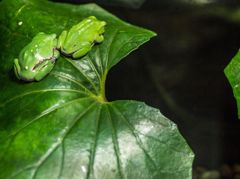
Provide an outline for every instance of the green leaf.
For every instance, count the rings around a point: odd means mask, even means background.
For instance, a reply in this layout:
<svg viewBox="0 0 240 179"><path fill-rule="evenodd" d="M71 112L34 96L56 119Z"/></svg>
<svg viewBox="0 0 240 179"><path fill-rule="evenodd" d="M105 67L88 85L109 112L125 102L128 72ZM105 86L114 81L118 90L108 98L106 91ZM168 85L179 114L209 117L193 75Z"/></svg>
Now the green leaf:
<svg viewBox="0 0 240 179"><path fill-rule="evenodd" d="M130 0L132 1L126 0L95 0L94 2L109 4L118 5L122 5L127 7L138 8L146 1L144 0Z"/></svg>
<svg viewBox="0 0 240 179"><path fill-rule="evenodd" d="M193 156L192 152L174 124L166 118L156 109L150 107L143 103L134 101L120 101L108 102L105 98L105 82L108 71L124 57L154 36L153 32L126 23L97 6L92 4L77 6L34 0L5 0L0 3L0 45L1 49L0 58L0 146L0 178L17 178L21 179L34 178L50 179L61 178L71 179L78 178L91 178L106 179L129 178L147 179L151 178L182 179L191 178L191 171ZM60 34L62 30L67 29L89 15L94 15L99 19L107 22L104 42L94 46L90 53L79 60L74 60L61 57L57 61L53 71L43 80L39 82L25 83L17 80L13 72L13 59L17 57L22 48L39 32Z"/></svg>
<svg viewBox="0 0 240 179"><path fill-rule="evenodd" d="M233 90L234 96L236 100L238 108L238 115L240 119L240 85L239 87L240 83L240 52L238 51L236 55L233 58L226 68L225 67L224 72L230 83Z"/></svg>

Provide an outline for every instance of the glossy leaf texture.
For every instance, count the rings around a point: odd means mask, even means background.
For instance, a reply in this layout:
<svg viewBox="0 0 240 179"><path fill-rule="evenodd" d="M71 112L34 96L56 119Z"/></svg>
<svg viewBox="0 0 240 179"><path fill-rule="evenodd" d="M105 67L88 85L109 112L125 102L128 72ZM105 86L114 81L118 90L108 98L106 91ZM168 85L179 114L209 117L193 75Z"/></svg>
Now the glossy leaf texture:
<svg viewBox="0 0 240 179"><path fill-rule="evenodd" d="M26 179L39 178L45 179L49 178L54 179L60 178L64 179L87 178L106 179L131 178L146 179L156 178L177 179L186 179L191 177L193 154L186 142L177 129L176 125L162 115L158 110L136 101L118 101L110 102L106 101L104 87L107 74L109 70L128 54L153 37L155 33L126 23L94 4L90 4L78 6L56 3L38 0L5 0L0 3L0 38L1 42L0 65L0 178ZM57 61L53 71L40 82L25 83L17 80L13 72L13 59L17 57L22 48L39 32L60 34L62 30L66 30L84 18L93 14L99 19L107 22L104 42L94 46L89 54L78 60L74 60L61 57Z"/></svg>
<svg viewBox="0 0 240 179"><path fill-rule="evenodd" d="M226 76L228 80L229 81L233 91L235 99L236 99L238 111L238 116L240 119L240 52L238 51L236 55L233 58L226 68L224 70Z"/></svg>

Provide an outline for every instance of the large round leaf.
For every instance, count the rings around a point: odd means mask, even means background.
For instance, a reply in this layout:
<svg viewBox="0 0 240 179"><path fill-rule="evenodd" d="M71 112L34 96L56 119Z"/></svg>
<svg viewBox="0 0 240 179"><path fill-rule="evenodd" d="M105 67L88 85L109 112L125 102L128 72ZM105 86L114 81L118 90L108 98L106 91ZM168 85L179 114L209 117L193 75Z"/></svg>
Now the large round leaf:
<svg viewBox="0 0 240 179"><path fill-rule="evenodd" d="M191 178L191 171L193 155L190 149L178 131L176 125L167 119L156 109L149 107L143 103L134 101L122 101L108 102L105 98L105 83L107 72L125 56L155 35L153 32L126 23L93 4L78 6L59 4L38 0L6 0L0 3L0 38L1 42L0 69L0 178L18 178L22 179L33 178L51 179L62 178L70 179L81 178L115 179L119 178L138 179L164 178L169 179L184 179ZM67 29L89 15L94 15L99 19L107 22L104 42L95 46L88 55L78 60L74 60L60 57L51 73L40 82L25 83L16 79L12 69L14 59L25 45L30 42L33 36L40 32L60 34L62 30Z"/></svg>

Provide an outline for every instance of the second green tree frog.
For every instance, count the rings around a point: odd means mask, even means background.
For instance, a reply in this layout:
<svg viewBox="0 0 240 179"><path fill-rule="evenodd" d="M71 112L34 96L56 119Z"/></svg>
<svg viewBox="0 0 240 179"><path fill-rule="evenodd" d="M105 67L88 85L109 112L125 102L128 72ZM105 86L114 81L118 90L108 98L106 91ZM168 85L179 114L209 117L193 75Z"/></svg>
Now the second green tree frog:
<svg viewBox="0 0 240 179"><path fill-rule="evenodd" d="M59 56L59 52L57 49L57 41L56 34L46 34L42 32L41 32L36 35L28 45L24 47L20 53L19 58L14 59L14 69L15 73L19 80L20 79L26 81L35 81L33 80L39 81L45 77L53 68L56 60Z"/></svg>
<svg viewBox="0 0 240 179"><path fill-rule="evenodd" d="M79 23L75 25L68 31L63 31L59 37L58 40L58 48L62 53L63 55L72 57L73 58L79 58L83 56L88 53L91 49L95 42L98 43L102 42L104 39L103 34L105 30L104 28L107 22L98 20L95 16L91 16L86 18Z"/></svg>

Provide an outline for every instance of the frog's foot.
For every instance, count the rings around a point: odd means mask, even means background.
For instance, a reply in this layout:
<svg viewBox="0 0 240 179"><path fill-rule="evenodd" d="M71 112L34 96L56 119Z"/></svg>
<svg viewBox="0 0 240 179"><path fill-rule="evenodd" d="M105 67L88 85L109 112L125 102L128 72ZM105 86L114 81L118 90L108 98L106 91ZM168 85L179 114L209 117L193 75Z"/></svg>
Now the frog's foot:
<svg viewBox="0 0 240 179"><path fill-rule="evenodd" d="M52 63L56 63L55 62L60 55L60 53L58 49L56 48L54 48L53 51L53 56L51 58Z"/></svg>
<svg viewBox="0 0 240 179"><path fill-rule="evenodd" d="M103 35L99 35L95 40L96 43L100 43L104 40L104 36Z"/></svg>
<svg viewBox="0 0 240 179"><path fill-rule="evenodd" d="M20 72L21 71L19 63L17 58L15 59L14 60L14 71L17 78L20 79L19 71Z"/></svg>

